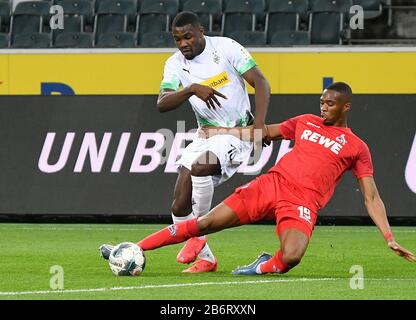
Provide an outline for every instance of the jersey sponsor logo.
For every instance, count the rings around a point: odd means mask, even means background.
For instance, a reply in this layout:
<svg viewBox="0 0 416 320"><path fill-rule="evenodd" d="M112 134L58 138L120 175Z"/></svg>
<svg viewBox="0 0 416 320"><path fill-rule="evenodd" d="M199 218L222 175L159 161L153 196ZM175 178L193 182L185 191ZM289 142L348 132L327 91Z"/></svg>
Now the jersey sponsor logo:
<svg viewBox="0 0 416 320"><path fill-rule="evenodd" d="M307 122L307 125L313 126L317 128L322 128L320 126L315 124L311 122Z"/></svg>
<svg viewBox="0 0 416 320"><path fill-rule="evenodd" d="M202 85L208 86L211 88L216 90L230 83L230 80L228 75L226 71L223 72L200 83Z"/></svg>
<svg viewBox="0 0 416 320"><path fill-rule="evenodd" d="M316 132L314 132L310 130L305 129L301 135L301 140L307 140L316 143L323 146L324 148L328 149L335 154L338 155L341 150L342 150L343 146L339 143Z"/></svg>

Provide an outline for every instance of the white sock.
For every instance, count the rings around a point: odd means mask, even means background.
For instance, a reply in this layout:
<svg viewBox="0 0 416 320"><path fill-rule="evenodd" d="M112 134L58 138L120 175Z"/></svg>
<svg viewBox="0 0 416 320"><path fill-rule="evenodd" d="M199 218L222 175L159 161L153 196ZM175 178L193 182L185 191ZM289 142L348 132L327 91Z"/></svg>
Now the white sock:
<svg viewBox="0 0 416 320"><path fill-rule="evenodd" d="M199 177L191 176L192 182L192 206L193 212L197 218L198 217L202 216L208 213L211 207L212 200L214 191L214 186L213 181L211 176Z"/></svg>
<svg viewBox="0 0 416 320"><path fill-rule="evenodd" d="M171 214L172 216L173 223L176 223L189 220L195 218L195 216L192 211L189 215L182 217L178 217L173 214L173 213Z"/></svg>
<svg viewBox="0 0 416 320"><path fill-rule="evenodd" d="M206 260L212 263L215 263L216 259L208 245L208 243L205 244L205 245L198 255L198 259L199 258L202 260Z"/></svg>
<svg viewBox="0 0 416 320"><path fill-rule="evenodd" d="M198 217L202 216L208 213L211 207L212 200L214 191L214 186L213 181L211 176L198 177L196 176L191 176L192 182L192 207L194 215ZM209 261L213 263L215 262L215 258L207 243L201 251L198 256L200 259ZM205 235L199 238L204 239Z"/></svg>

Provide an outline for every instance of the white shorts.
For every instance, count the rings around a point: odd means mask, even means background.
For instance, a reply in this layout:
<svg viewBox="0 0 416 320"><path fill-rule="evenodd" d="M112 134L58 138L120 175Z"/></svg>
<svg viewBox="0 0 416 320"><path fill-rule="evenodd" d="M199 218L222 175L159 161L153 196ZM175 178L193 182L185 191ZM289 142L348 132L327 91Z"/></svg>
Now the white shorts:
<svg viewBox="0 0 416 320"><path fill-rule="evenodd" d="M183 152L181 158L176 162L177 168L183 166L190 170L193 163L202 153L209 151L215 154L219 160L221 167L221 175L214 175L213 178L214 186L218 186L233 176L241 165L249 159L253 146L253 142L243 141L231 135L216 135L206 139L200 138L196 136L192 143L187 146Z"/></svg>

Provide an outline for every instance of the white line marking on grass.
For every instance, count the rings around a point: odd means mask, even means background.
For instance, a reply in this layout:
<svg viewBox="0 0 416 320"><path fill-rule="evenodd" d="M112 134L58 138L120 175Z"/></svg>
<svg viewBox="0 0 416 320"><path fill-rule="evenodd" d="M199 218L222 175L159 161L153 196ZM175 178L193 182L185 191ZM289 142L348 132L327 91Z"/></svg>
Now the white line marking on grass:
<svg viewBox="0 0 416 320"><path fill-rule="evenodd" d="M0 227L0 230L8 230L12 229L19 230L27 230L34 231L32 230L43 231L157 231L161 228L106 228L90 228L86 227L84 228L80 227L76 228L68 227L38 227L40 228L32 227Z"/></svg>
<svg viewBox="0 0 416 320"><path fill-rule="evenodd" d="M34 231L32 230L41 231L118 231L157 231L162 229L158 227L152 228L143 228L139 227L135 228L123 228L111 227L107 228L103 227L102 228L80 227L32 227L2 226L0 230L21 230ZM350 232L359 233L375 233L380 232L376 229L372 230L347 230L337 229L337 227L323 226L325 228L321 228L315 229L319 232L330 232L341 233L345 232L352 233ZM246 232L255 231L245 228L237 228L235 229L226 229L220 232ZM416 230L406 230L394 229L394 233L416 233ZM270 225L270 227L276 227L271 225Z"/></svg>
<svg viewBox="0 0 416 320"><path fill-rule="evenodd" d="M216 282L187 283L156 285L131 286L125 287L96 288L86 289L51 290L6 292L0 292L0 296L6 296L29 295L54 294L77 293L104 292L115 291L124 291L135 290L152 289L175 288L180 287L203 286L212 286L235 285L260 284L265 283L274 283L297 282L309 282L334 281L343 280L347 282L350 278L300 278L296 279L284 279L268 280L238 281ZM380 281L413 281L416 279L392 279L386 278L382 279L367 279L365 280Z"/></svg>

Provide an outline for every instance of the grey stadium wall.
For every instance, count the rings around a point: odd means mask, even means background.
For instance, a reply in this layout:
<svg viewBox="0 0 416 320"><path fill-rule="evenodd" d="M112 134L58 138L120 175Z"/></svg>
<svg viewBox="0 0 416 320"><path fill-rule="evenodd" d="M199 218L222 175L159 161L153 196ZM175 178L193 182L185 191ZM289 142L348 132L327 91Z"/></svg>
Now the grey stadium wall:
<svg viewBox="0 0 416 320"><path fill-rule="evenodd" d="M170 157L170 147L161 137L161 132L172 132L179 142L185 133L197 126L189 105L168 113L158 113L155 105L157 97L153 95L135 96L124 95L120 96L0 96L0 130L2 141L0 192L0 220L7 221L25 217L30 221L31 217L67 217L69 222L82 217L130 217L131 221L141 221L145 218L169 221L171 200L176 177L173 164L175 153ZM349 122L351 129L366 142L370 148L374 164L376 181L390 217L398 221L415 219L416 193L416 95L377 95L363 94L355 96ZM330 203L319 213L320 219L339 221L343 218L359 219L367 215L355 178L349 171L340 182ZM280 95L272 95L267 119L267 123L277 123L298 114L319 112L319 95ZM213 206L232 193L235 188L254 178L253 174L238 173L230 180L216 189ZM280 152L289 146L287 142L275 142L267 161L261 169L262 174L275 163Z"/></svg>

